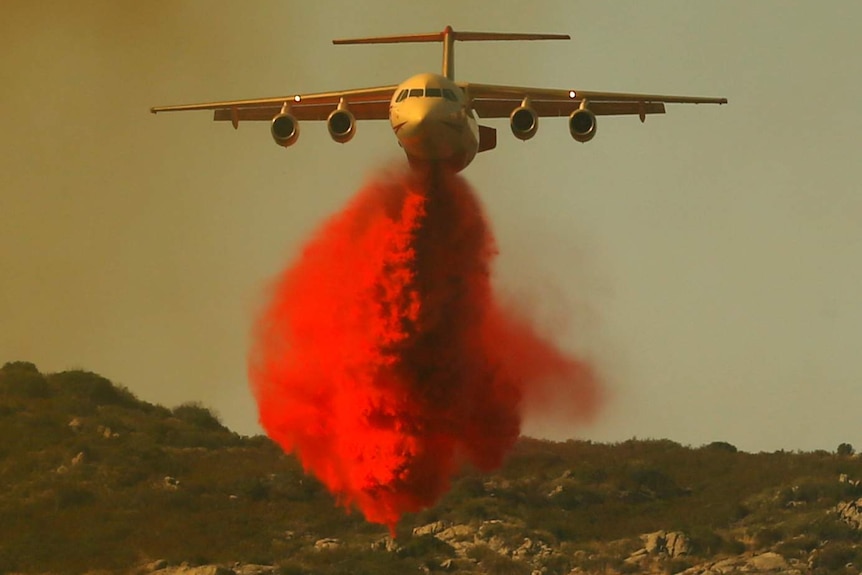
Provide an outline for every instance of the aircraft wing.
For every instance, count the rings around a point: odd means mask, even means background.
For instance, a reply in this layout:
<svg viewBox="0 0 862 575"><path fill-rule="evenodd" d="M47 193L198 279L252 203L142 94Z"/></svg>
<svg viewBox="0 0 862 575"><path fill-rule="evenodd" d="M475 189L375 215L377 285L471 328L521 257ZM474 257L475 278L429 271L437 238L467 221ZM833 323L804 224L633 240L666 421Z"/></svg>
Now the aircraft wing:
<svg viewBox="0 0 862 575"><path fill-rule="evenodd" d="M343 101L357 120L372 120L388 119L390 100L397 86L389 86L310 94L295 94L279 97L182 105L163 106L150 108L152 113L198 110L213 110L215 121L231 121L235 127L242 121L270 121L286 107L297 120L326 120L329 114Z"/></svg>
<svg viewBox="0 0 862 575"><path fill-rule="evenodd" d="M643 120L647 114L660 114L665 112L665 103L722 104L728 103L726 98L674 96L554 89L459 83L472 103L472 107L481 118L500 118L507 117L528 97L531 105L539 116L568 116L583 105L597 115L638 115Z"/></svg>

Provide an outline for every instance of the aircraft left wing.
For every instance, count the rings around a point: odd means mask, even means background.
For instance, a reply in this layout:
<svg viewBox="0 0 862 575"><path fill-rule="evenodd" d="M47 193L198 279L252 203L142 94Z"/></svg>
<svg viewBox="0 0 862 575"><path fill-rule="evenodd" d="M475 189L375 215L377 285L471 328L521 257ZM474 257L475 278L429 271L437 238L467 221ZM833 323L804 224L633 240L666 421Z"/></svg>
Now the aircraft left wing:
<svg viewBox="0 0 862 575"><path fill-rule="evenodd" d="M347 107L357 120L375 120L388 119L390 100L397 87L397 85L331 92L304 94L295 94L279 97L154 107L150 109L152 113L198 110L213 110L215 121L231 121L235 128L242 121L269 121L284 109L289 109L291 114L298 120L323 120L342 103Z"/></svg>
<svg viewBox="0 0 862 575"><path fill-rule="evenodd" d="M665 113L665 103L726 104L727 98L658 95L537 88L465 83L459 83L470 101L472 107L481 118L498 118L507 117L528 98L530 106L535 110L538 116L567 116L581 107L587 108L596 115L638 115L643 122L646 115Z"/></svg>

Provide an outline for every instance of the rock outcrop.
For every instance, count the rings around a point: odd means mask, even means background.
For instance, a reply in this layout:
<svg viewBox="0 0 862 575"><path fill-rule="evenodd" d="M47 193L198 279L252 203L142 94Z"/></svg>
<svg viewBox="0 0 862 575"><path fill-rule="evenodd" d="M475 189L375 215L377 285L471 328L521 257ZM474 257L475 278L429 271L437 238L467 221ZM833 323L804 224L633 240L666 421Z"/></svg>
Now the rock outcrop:
<svg viewBox="0 0 862 575"><path fill-rule="evenodd" d="M808 571L807 565L802 564L797 561L789 562L780 554L772 552L767 552L751 556L745 555L736 556L717 561L697 565L683 571L680 575L728 575L737 573L783 575L801 575Z"/></svg>
<svg viewBox="0 0 862 575"><path fill-rule="evenodd" d="M442 532L452 525L445 521L440 520L413 529L413 536L430 535L436 535Z"/></svg>
<svg viewBox="0 0 862 575"><path fill-rule="evenodd" d="M278 571L278 567L270 565L235 563L230 567L214 564L210 564L194 566L184 563L178 566L171 566L166 560L156 560L145 565L139 569L138 573L157 575L275 575Z"/></svg>
<svg viewBox="0 0 862 575"><path fill-rule="evenodd" d="M843 502L839 503L835 509L840 519L855 529L862 529L862 497L854 501Z"/></svg>
<svg viewBox="0 0 862 575"><path fill-rule="evenodd" d="M187 564L183 564L178 566L166 566L150 572L159 575L237 575L233 569L220 565L207 564L207 565L192 566Z"/></svg>
<svg viewBox="0 0 862 575"><path fill-rule="evenodd" d="M450 545L459 557L464 557L470 547L474 546L476 541L477 529L469 525L461 524L456 524L434 534L436 538Z"/></svg>
<svg viewBox="0 0 862 575"><path fill-rule="evenodd" d="M315 550L321 551L322 550L327 550L340 548L342 544L340 540L335 538L323 538L315 541L314 546Z"/></svg>
<svg viewBox="0 0 862 575"><path fill-rule="evenodd" d="M515 525L498 520L492 520L485 522L478 526L463 524L456 524L452 525L439 521L418 527L413 530L413 535L432 535L452 548L460 559L468 556L468 551L473 547L484 546L498 554L528 564L534 564L553 555L556 551L545 542L535 538L521 536L517 538L504 534L518 529Z"/></svg>
<svg viewBox="0 0 862 575"><path fill-rule="evenodd" d="M371 549L375 551L385 551L391 553L398 552L401 548L397 541L389 535L387 535L375 541L371 545Z"/></svg>
<svg viewBox="0 0 862 575"><path fill-rule="evenodd" d="M732 575L736 573L744 573L750 575L802 575L810 571L807 565L795 559L788 560L778 553L772 552L766 552L753 555L748 553L719 560L700 563L678 573L678 575ZM191 566L187 564L172 566L163 560L152 562L136 570L139 575L276 575L279 570L277 566L236 563L229 567L222 565L207 565ZM512 558L528 564L531 557L537 557L551 552L551 548L541 542L525 539L523 544L511 554ZM664 573L660 557L652 556L654 562L643 565L643 573ZM438 566L443 571L450 571L457 568L459 559L447 559ZM332 539L323 539L322 549L333 549L329 545L338 540ZM571 575L585 575L590 572L579 567L571 571ZM646 560L651 559L649 554L644 547L637 554ZM542 570L534 569L532 573L542 574Z"/></svg>
<svg viewBox="0 0 862 575"><path fill-rule="evenodd" d="M644 543L643 553L637 552L634 554L649 555L665 555L671 558L681 557L687 555L691 552L691 544L689 538L685 533L677 531L668 532L662 530L644 535L640 536Z"/></svg>

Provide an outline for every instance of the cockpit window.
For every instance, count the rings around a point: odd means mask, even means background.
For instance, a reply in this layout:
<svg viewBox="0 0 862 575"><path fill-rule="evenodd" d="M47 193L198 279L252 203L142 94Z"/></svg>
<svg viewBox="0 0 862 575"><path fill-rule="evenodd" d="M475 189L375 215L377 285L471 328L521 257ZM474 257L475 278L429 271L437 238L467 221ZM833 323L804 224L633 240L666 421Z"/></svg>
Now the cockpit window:
<svg viewBox="0 0 862 575"><path fill-rule="evenodd" d="M430 88L430 87L425 89L425 96L428 97L435 97L439 98L442 97L441 89L439 88Z"/></svg>
<svg viewBox="0 0 862 575"><path fill-rule="evenodd" d="M404 100L408 95L408 90L405 89L400 92L397 97L396 102L400 102Z"/></svg>
<svg viewBox="0 0 862 575"><path fill-rule="evenodd" d="M423 95L423 89L419 88L420 89L410 89L409 93L409 97L422 97Z"/></svg>
<svg viewBox="0 0 862 575"><path fill-rule="evenodd" d="M457 101L457 98L453 92L449 89L442 89L443 97L447 100L453 101Z"/></svg>

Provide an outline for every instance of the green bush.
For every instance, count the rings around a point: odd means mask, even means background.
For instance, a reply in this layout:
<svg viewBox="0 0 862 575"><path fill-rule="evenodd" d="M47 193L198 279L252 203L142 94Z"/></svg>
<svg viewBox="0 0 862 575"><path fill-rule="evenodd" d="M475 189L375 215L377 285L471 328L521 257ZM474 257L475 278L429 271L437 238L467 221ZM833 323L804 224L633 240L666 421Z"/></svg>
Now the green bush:
<svg viewBox="0 0 862 575"><path fill-rule="evenodd" d="M844 457L848 457L852 456L855 452L855 450L851 444L847 443L842 443L837 447L836 454L839 456Z"/></svg>
<svg viewBox="0 0 862 575"><path fill-rule="evenodd" d="M56 386L61 394L65 394L94 406L105 405L120 405L128 407L135 407L138 403L137 399L127 390L115 387L109 380L97 374L82 370L72 370L49 375L48 380L51 385Z"/></svg>
<svg viewBox="0 0 862 575"><path fill-rule="evenodd" d="M601 504L605 499L601 491L580 486L573 483L567 483L562 485L562 490L554 494L550 499L552 504L561 508L570 510L582 506L594 505Z"/></svg>
<svg viewBox="0 0 862 575"><path fill-rule="evenodd" d="M50 388L46 379L31 362L7 362L0 370L0 390L12 395L33 398L42 398L50 396Z"/></svg>
<svg viewBox="0 0 862 575"><path fill-rule="evenodd" d="M716 441L708 444L704 446L704 449L716 451L721 451L729 453L737 453L738 451L737 447L727 442L721 441Z"/></svg>
<svg viewBox="0 0 862 575"><path fill-rule="evenodd" d="M770 526L758 529L754 535L753 540L756 548L761 549L770 548L784 538L785 534L780 528Z"/></svg>
<svg viewBox="0 0 862 575"><path fill-rule="evenodd" d="M856 530L846 523L837 519L834 515L818 518L810 523L806 532L824 541L845 541L856 542L860 540L860 532Z"/></svg>
<svg viewBox="0 0 862 575"><path fill-rule="evenodd" d="M96 495L90 490L76 485L64 484L60 484L56 489L54 493L55 497L55 505L58 510L65 509L71 507L93 504L96 500Z"/></svg>
<svg viewBox="0 0 862 575"><path fill-rule="evenodd" d="M271 487L269 483L260 477L255 477L242 483L240 487L240 493L245 497L252 501L264 501L270 499L271 491Z"/></svg>
<svg viewBox="0 0 862 575"><path fill-rule="evenodd" d="M693 528L689 533L689 536L693 553L705 556L711 556L723 552L727 547L727 543L723 537L711 529L703 527Z"/></svg>
<svg viewBox="0 0 862 575"><path fill-rule="evenodd" d="M278 575L312 575L313 572L309 570L304 566L302 564L292 560L289 560L279 564Z"/></svg>
<svg viewBox="0 0 862 575"><path fill-rule="evenodd" d="M672 497L681 494L682 491L672 478L663 471L655 467L642 467L638 466L630 471L627 478L626 485L632 490L636 492L648 492L662 499Z"/></svg>
<svg viewBox="0 0 862 575"><path fill-rule="evenodd" d="M494 499L490 498L478 498L465 501L461 506L462 514L472 520L486 520L497 519L501 515L498 502Z"/></svg>
<svg viewBox="0 0 862 575"><path fill-rule="evenodd" d="M173 415L178 419L203 429L212 430L226 430L219 418L208 409L198 402L187 402L173 409Z"/></svg>
<svg viewBox="0 0 862 575"><path fill-rule="evenodd" d="M664 570L667 575L671 575L683 572L697 563L693 558L678 557L680 558L674 558L667 560L664 564Z"/></svg>
<svg viewBox="0 0 862 575"><path fill-rule="evenodd" d="M820 539L812 535L802 535L780 542L775 548L776 552L788 558L806 559L810 553L819 547L820 543Z"/></svg>
<svg viewBox="0 0 862 575"><path fill-rule="evenodd" d="M448 544L438 539L432 535L421 535L419 536L412 536L402 544L398 552L399 555L405 557L425 557L429 556L440 557L454 557L454 549Z"/></svg>
<svg viewBox="0 0 862 575"><path fill-rule="evenodd" d="M529 575L532 570L527 564L499 554L488 547L484 545L477 545L469 549L467 553L468 557L478 562L483 572L493 575Z"/></svg>
<svg viewBox="0 0 862 575"><path fill-rule="evenodd" d="M815 556L812 567L824 569L834 572L844 568L846 564L852 562L857 556L857 550L850 545L839 543L833 543L822 548Z"/></svg>
<svg viewBox="0 0 862 575"><path fill-rule="evenodd" d="M571 473L572 478L582 483L596 484L600 484L606 481L608 477L608 470L599 466L593 465L578 465Z"/></svg>
<svg viewBox="0 0 862 575"><path fill-rule="evenodd" d="M553 554L541 560L542 569L539 570L543 573L556 574L569 574L574 565L571 557L567 554L562 553L560 554ZM625 573L625 571L621 569L620 573ZM624 568L627 564L623 564Z"/></svg>

